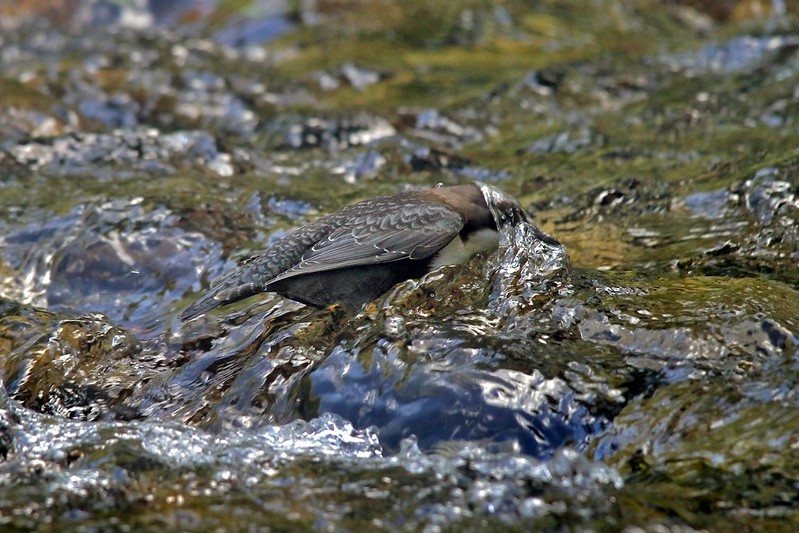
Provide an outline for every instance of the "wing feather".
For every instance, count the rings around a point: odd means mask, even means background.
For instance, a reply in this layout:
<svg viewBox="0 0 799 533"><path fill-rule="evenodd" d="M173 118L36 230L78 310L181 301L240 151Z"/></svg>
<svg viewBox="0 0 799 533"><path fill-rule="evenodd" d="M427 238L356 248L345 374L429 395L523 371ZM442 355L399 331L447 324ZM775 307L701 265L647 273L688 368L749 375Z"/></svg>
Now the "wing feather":
<svg viewBox="0 0 799 533"><path fill-rule="evenodd" d="M415 202L399 206L386 214L366 213L357 217L345 226L338 227L308 249L296 265L272 279L270 283L295 276L353 266L371 265L395 261L407 258L419 260L432 256L449 243L463 229L463 220L455 210L444 204L431 203L427 204Z"/></svg>

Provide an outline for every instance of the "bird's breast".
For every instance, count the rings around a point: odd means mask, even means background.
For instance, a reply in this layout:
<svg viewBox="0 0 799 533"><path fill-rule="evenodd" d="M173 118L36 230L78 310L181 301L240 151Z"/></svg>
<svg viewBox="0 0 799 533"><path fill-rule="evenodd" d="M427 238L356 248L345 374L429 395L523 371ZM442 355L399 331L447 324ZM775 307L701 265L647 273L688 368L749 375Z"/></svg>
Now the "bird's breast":
<svg viewBox="0 0 799 533"><path fill-rule="evenodd" d="M463 264L476 255L483 252L494 250L498 247L499 241L499 235L497 231L491 228L482 228L468 234L465 240L459 234L448 244L438 252L430 264L430 269L433 270L443 266L456 265Z"/></svg>

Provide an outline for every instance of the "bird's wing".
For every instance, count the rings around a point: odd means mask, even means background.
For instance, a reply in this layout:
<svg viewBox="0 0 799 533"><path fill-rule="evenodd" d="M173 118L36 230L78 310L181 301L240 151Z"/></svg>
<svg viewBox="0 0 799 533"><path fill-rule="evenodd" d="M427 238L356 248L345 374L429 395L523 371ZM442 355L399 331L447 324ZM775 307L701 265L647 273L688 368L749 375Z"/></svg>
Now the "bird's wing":
<svg viewBox="0 0 799 533"><path fill-rule="evenodd" d="M348 224L338 227L307 250L296 265L272 279L269 283L296 276L347 267L379 264L404 259L425 259L435 254L450 242L463 229L463 220L455 210L445 204L417 202L393 206L390 211L381 213L367 212L350 220Z"/></svg>

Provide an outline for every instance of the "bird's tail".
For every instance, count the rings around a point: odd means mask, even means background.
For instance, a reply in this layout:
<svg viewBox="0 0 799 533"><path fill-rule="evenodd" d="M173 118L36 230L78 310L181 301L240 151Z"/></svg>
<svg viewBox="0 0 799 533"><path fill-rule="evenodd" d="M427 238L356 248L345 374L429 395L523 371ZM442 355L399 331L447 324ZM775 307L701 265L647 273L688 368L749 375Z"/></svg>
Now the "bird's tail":
<svg viewBox="0 0 799 533"><path fill-rule="evenodd" d="M187 321L197 317L217 307L235 302L264 291L265 287L260 283L248 280L249 274L248 269L244 269L232 273L225 277L194 302L181 312L177 317L182 321Z"/></svg>

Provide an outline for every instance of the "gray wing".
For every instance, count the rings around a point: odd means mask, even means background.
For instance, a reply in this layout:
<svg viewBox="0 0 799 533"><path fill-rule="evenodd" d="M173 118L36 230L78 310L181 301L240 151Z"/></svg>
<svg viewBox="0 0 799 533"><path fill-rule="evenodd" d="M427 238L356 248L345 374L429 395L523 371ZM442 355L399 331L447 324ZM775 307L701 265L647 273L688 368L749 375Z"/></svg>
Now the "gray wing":
<svg viewBox="0 0 799 533"><path fill-rule="evenodd" d="M367 213L353 219L351 223L337 228L308 249L295 266L272 279L271 282L306 274L354 266L372 265L406 259L425 259L435 254L450 242L463 229L463 221L460 215L447 205L411 203L404 205L396 205L395 209L383 214Z"/></svg>
<svg viewBox="0 0 799 533"><path fill-rule="evenodd" d="M433 255L450 242L462 229L463 221L460 215L450 207L437 203L425 203L415 196L405 195L377 198L358 203L321 218L301 228L268 250L249 259L237 269L221 279L207 292L178 315L181 320L189 320L215 308L268 290L271 283L303 274L338 269L343 267L384 263L404 259L424 259Z"/></svg>

